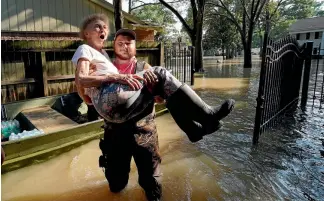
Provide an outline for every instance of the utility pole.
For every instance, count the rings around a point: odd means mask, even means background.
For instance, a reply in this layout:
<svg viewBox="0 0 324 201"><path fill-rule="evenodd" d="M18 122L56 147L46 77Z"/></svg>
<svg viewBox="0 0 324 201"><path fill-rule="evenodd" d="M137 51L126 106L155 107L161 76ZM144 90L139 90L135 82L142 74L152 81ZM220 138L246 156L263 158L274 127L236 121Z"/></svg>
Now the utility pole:
<svg viewBox="0 0 324 201"><path fill-rule="evenodd" d="M113 0L114 10L115 26L116 31L117 31L123 27L123 22L122 5L122 0Z"/></svg>
<svg viewBox="0 0 324 201"><path fill-rule="evenodd" d="M129 4L128 7L129 5L128 10L129 15L131 12L132 4L132 0L129 0Z"/></svg>

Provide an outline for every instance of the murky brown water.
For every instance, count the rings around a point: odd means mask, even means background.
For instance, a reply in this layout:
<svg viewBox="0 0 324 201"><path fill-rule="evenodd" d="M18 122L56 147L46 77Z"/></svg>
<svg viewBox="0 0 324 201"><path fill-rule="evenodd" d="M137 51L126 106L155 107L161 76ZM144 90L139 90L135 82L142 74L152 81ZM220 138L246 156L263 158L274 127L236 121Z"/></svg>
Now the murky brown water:
<svg viewBox="0 0 324 201"><path fill-rule="evenodd" d="M259 146L255 148L251 145L258 83L259 63L256 58L253 69L243 69L239 60L228 61L223 65L218 64L215 60L205 60L206 72L195 79L195 91L208 103L214 105L220 103L223 99L231 97L237 100L236 110L225 121L225 126L221 131L206 137L201 141L195 144L190 143L186 137L176 125L169 114L157 118L159 137L162 158L162 167L163 201L171 201L240 200L324 200L324 162L319 153L322 148L319 139L324 137L323 128L324 124L323 111L308 108L306 112L297 111L294 116L288 118L283 122L283 126L268 132L261 137ZM98 166L98 157L100 153L97 140L41 164L31 166L2 175L2 200L11 201L30 200L34 201L67 200L93 201L100 200L127 200L138 201L145 200L145 196L137 183L137 175L136 168L133 162L128 186L121 194L113 194L109 192L107 183L102 171Z"/></svg>
<svg viewBox="0 0 324 201"><path fill-rule="evenodd" d="M11 201L26 201L57 200L64 201L87 200L91 201L100 200L145 200L144 194L137 183L137 174L136 167L133 161L129 184L125 190L120 194L115 195L109 192L106 180L102 171L98 166L98 157L100 153L97 139L79 148L73 150L47 162L31 166L2 175L2 200ZM204 200L213 199L222 200L224 192L218 184L221 172L230 172L229 168L224 168L215 164L213 160L199 151L194 145L189 142L175 124L171 116L168 114L157 119L161 153L163 157L162 167L163 175L162 179L164 196L164 200Z"/></svg>

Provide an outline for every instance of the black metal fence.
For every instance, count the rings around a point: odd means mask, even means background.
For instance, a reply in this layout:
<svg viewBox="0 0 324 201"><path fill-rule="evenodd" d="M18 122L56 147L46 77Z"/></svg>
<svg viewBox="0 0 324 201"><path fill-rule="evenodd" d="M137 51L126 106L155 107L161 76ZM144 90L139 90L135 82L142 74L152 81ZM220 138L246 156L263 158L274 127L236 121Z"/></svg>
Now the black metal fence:
<svg viewBox="0 0 324 201"><path fill-rule="evenodd" d="M269 40L264 44L261 68L259 88L257 100L257 104L253 140L254 145L258 142L260 134L266 130L264 129L271 127L276 123L275 119L284 111L295 103L298 103L304 62L305 62L305 73L307 73L307 69L309 69L311 64L311 58L313 42L305 43L301 48L298 44L295 38L288 36L276 42ZM307 84L309 83L304 78L303 91L309 87L304 85Z"/></svg>
<svg viewBox="0 0 324 201"><path fill-rule="evenodd" d="M309 87L308 90L309 90L308 95L308 101L310 105L314 108L324 109L324 49L320 49L321 45L320 43L319 48L316 48L318 52L315 53L318 55L314 56L317 58L312 62L312 65L310 71Z"/></svg>
<svg viewBox="0 0 324 201"><path fill-rule="evenodd" d="M165 68L172 71L172 74L178 79L182 82L192 85L194 84L194 75L193 77L194 71L194 64L195 66L194 53L195 49L194 47L191 47L182 49L178 50L170 49L165 49L164 54L164 60Z"/></svg>

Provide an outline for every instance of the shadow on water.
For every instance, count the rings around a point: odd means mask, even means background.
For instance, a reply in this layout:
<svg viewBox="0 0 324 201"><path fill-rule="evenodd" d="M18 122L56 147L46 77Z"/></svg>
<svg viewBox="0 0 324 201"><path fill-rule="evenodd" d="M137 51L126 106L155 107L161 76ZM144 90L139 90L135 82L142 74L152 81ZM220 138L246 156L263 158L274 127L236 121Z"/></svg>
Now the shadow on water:
<svg viewBox="0 0 324 201"><path fill-rule="evenodd" d="M286 117L278 120L279 125L262 134L259 145L256 147L251 146L257 93L260 65L256 61L252 69L243 69L242 64L237 63L221 65L213 65L206 67L206 72L195 80L195 88L197 92L208 104L215 105L221 103L222 99L233 98L238 102L236 108L229 117L225 119L225 126L222 131L212 135L206 136L204 140L197 143L198 147L205 153L214 158L217 163L227 166L232 170L230 173L222 175L222 190L231 192L231 196L224 199L228 200L240 200L239 196L249 200L323 200L324 196L324 161L320 151L324 149L321 139L324 137L324 119L323 110L315 110L308 106L306 112L299 108L295 111L287 112L284 116ZM235 182L241 183L241 186L233 185Z"/></svg>

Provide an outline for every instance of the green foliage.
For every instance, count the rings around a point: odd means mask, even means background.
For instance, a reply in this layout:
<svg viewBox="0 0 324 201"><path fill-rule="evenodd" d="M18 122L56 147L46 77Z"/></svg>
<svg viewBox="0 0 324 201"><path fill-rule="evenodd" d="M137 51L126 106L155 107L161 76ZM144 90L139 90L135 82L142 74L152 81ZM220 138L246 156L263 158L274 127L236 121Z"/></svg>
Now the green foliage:
<svg viewBox="0 0 324 201"><path fill-rule="evenodd" d="M285 0L287 1L283 1L282 6L280 6L279 11L281 17L287 20L295 20L307 18L312 17L315 15L315 11L316 1L314 0Z"/></svg>
<svg viewBox="0 0 324 201"><path fill-rule="evenodd" d="M192 7L188 7L186 17L184 18L188 25L192 28L193 28L193 18ZM183 29L184 31L184 28Z"/></svg>
<svg viewBox="0 0 324 201"><path fill-rule="evenodd" d="M158 5L148 5L144 6L132 11L132 14L144 21L149 22L156 24L163 25L168 25L176 23L173 13L169 10L160 4L156 4Z"/></svg>
<svg viewBox="0 0 324 201"><path fill-rule="evenodd" d="M261 42L261 38L259 37L263 37L264 33L264 31L260 31L262 32L256 32L253 34L252 43L252 48L260 48L262 46Z"/></svg>
<svg viewBox="0 0 324 201"><path fill-rule="evenodd" d="M281 4L278 7L278 1L270 1L269 7L270 18L271 16L270 23L270 37L276 40L280 38L289 34L289 27L295 22L299 19L302 19L317 16L324 16L324 12L323 8L324 2L320 1L316 2L316 0L283 0ZM253 39L253 47L259 47L260 44L260 31L265 31L265 14L266 10L265 8L260 18L258 24L258 28L255 32ZM259 44L258 46L255 45Z"/></svg>
<svg viewBox="0 0 324 201"><path fill-rule="evenodd" d="M324 1L318 1L317 3L316 1L315 10L315 15L319 17L320 16L324 16Z"/></svg>
<svg viewBox="0 0 324 201"><path fill-rule="evenodd" d="M276 23L274 27L270 32L270 36L275 40L277 40L289 34L289 27L297 20L292 19L290 20L280 20Z"/></svg>
<svg viewBox="0 0 324 201"><path fill-rule="evenodd" d="M164 27L164 30L161 32L157 32L156 37L157 41L165 41L169 40L169 38L173 36L171 35L177 32L177 31L175 27L176 21L172 12L160 4L156 4L158 5L147 5L139 8L132 11L132 14L139 18L141 20L155 25L159 25Z"/></svg>
<svg viewBox="0 0 324 201"><path fill-rule="evenodd" d="M205 23L206 28L206 32L204 36L203 43L204 50L209 50L221 48L225 47L230 48L236 48L239 43L240 40L239 35L236 28L226 17L217 15L214 15L208 19ZM214 22L222 22L220 23L214 24L216 23Z"/></svg>

